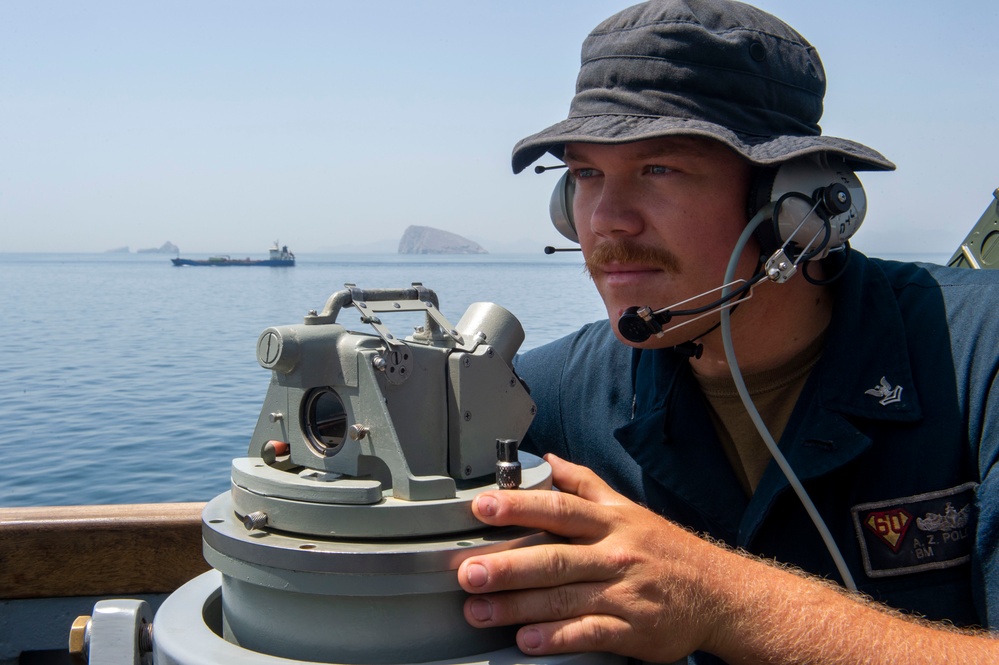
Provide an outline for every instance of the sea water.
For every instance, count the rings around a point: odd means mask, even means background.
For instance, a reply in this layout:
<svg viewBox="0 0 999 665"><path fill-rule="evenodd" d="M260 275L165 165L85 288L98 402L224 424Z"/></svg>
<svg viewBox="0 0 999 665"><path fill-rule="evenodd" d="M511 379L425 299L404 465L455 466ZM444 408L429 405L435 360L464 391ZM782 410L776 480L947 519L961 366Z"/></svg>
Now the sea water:
<svg viewBox="0 0 999 665"><path fill-rule="evenodd" d="M268 326L299 324L310 309L321 310L329 296L349 282L364 288L402 288L419 281L438 294L442 314L455 325L471 302L490 301L507 308L522 322L526 335L522 351L554 339L606 314L577 253L549 255L416 256L384 255L352 256L300 254L296 267L174 267L165 255L107 254L0 254L0 315L4 332L4 360L0 365L0 506L205 501L228 489L231 458L245 455L272 374L256 361L256 338ZM422 315L388 315L382 320L398 337L410 334ZM343 311L338 320L361 332L366 329L352 308Z"/></svg>
<svg viewBox="0 0 999 665"><path fill-rule="evenodd" d="M471 302L490 301L509 309L525 327L524 351L562 336L606 314L578 254L538 255L426 256L372 255L300 255L295 268L243 267L173 267L168 256L124 254L0 254L0 319L4 333L0 371L0 506L64 505L207 500L228 489L231 458L245 455L271 375L256 362L256 338L268 326L298 324L310 309L321 310L329 296L351 281L362 288L401 288L417 280L438 293L441 312L455 325ZM382 319L397 334L404 337L420 319L396 322L393 314ZM353 309L340 314L356 330L363 330ZM944 255L900 258L945 261Z"/></svg>

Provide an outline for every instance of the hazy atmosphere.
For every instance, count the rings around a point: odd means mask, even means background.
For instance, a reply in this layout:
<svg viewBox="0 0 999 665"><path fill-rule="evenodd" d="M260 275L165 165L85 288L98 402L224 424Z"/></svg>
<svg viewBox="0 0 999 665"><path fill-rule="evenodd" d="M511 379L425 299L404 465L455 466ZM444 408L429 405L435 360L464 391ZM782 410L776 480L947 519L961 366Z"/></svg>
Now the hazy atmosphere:
<svg viewBox="0 0 999 665"><path fill-rule="evenodd" d="M408 224L435 226L474 239L492 252L533 250L559 240L547 220L547 200L556 175L512 174L508 158L514 142L565 117L573 90L581 41L598 21L631 3L611 0L307 2L61 2L0 0L0 252L99 252L128 245L132 251L172 242L184 252L262 253L277 238L297 252L393 251ZM953 251L988 204L999 181L997 115L999 88L999 6L992 2L762 0L755 4L784 18L819 49L829 78L823 131L875 147L898 165L897 173L864 175L870 211L854 245L868 253Z"/></svg>

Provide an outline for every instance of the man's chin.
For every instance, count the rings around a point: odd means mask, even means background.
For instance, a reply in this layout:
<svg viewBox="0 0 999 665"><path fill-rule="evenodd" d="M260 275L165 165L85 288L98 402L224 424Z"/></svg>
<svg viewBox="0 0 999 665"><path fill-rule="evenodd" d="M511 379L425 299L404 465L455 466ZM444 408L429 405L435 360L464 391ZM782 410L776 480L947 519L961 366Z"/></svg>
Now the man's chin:
<svg viewBox="0 0 999 665"><path fill-rule="evenodd" d="M681 334L673 333L668 333L660 337L652 335L646 340L642 342L636 342L626 339L620 332L615 321L611 320L611 326L615 335L619 341L630 347L641 349L658 349L669 348L690 340Z"/></svg>

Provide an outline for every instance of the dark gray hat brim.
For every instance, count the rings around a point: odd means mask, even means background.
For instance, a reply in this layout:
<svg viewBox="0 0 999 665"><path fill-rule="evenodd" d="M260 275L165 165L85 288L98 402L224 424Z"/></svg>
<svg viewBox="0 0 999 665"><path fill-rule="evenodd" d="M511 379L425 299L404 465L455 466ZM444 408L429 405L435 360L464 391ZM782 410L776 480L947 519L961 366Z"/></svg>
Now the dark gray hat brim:
<svg viewBox="0 0 999 665"><path fill-rule="evenodd" d="M819 135L783 135L771 137L755 137L738 134L722 126L701 120L659 116L601 115L571 117L518 142L513 150L512 165L515 173L519 173L548 152L562 159L566 142L617 144L673 136L698 136L719 141L757 166L776 166L795 158L822 153L841 156L855 171L878 171L895 170L895 165L878 152L861 144L841 138Z"/></svg>

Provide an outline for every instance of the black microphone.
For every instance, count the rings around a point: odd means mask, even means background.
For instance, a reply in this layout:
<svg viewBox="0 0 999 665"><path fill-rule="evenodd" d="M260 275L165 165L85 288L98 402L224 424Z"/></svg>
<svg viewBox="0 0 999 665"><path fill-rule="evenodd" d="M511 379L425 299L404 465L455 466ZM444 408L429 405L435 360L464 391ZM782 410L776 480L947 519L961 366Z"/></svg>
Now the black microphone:
<svg viewBox="0 0 999 665"><path fill-rule="evenodd" d="M669 322L673 315L669 311L659 312L652 312L647 308L629 307L618 320L618 329L624 338L635 343L642 343L654 334L662 333L662 326ZM694 340L689 340L673 347L674 351L689 358L700 359L703 352L703 345L698 343ZM647 310L643 313L641 309Z"/></svg>
<svg viewBox="0 0 999 665"><path fill-rule="evenodd" d="M562 252L581 251L581 248L578 247L574 248L558 248L551 246L544 246L544 253L550 255L556 252Z"/></svg>
<svg viewBox="0 0 999 665"><path fill-rule="evenodd" d="M647 307L640 308L635 305L626 309L618 321L618 330L625 339L635 343L641 343L646 341L654 334L661 333L663 325L669 322L672 317L668 310L660 314L656 314Z"/></svg>
<svg viewBox="0 0 999 665"><path fill-rule="evenodd" d="M676 316L695 316L699 318L709 313L733 306L729 304L732 300L741 299L754 285L765 277L765 273L759 272L748 280L737 280L666 308L654 311L648 306L640 307L634 306L627 308L618 320L618 330L625 339L635 343L645 342L653 335L660 335L667 324ZM734 286L741 282L741 286L736 287L721 297L703 306L685 309L671 309ZM673 327L679 327L682 323Z"/></svg>
<svg viewBox="0 0 999 665"><path fill-rule="evenodd" d="M567 168L567 164L559 164L561 165L545 166L539 165L535 166L534 170L536 174L541 174L548 170Z"/></svg>

